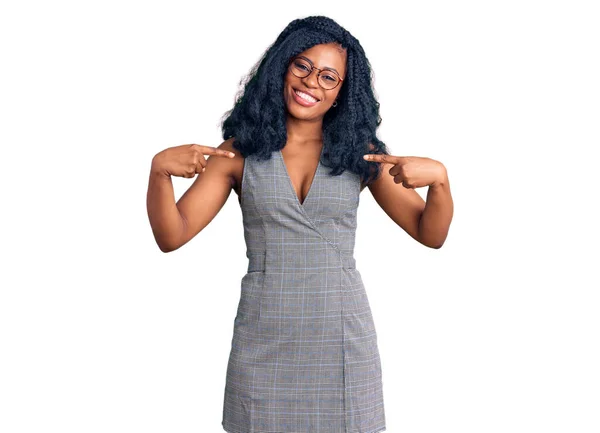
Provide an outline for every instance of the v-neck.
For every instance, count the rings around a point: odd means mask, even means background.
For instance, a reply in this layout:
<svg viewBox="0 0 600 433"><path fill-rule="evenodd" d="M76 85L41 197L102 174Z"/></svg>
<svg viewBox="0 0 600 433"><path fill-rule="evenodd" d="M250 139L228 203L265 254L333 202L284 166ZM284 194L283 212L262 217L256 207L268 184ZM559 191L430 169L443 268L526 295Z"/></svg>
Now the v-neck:
<svg viewBox="0 0 600 433"><path fill-rule="evenodd" d="M311 195L311 193L314 188L315 182L317 181L320 170L321 163L321 159L323 154L324 147L323 145L318 161L317 166L313 175L309 189L302 203L297 195L292 181L286 166L284 158L281 150L277 151L286 177L291 190L292 195L296 198L296 203L302 208L306 207L305 206L307 201ZM301 188L299 188L299 189L301 193Z"/></svg>

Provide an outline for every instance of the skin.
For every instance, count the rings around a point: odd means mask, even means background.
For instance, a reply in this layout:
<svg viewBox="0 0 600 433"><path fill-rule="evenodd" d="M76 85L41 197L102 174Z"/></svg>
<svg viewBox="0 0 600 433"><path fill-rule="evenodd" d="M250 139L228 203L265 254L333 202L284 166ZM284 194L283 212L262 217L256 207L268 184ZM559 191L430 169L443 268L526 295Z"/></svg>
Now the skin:
<svg viewBox="0 0 600 433"><path fill-rule="evenodd" d="M166 149L155 156L152 162L147 199L148 214L156 241L163 253L176 250L188 242L209 224L226 202L232 189L236 192L239 200L244 158L232 145L232 138L215 147L192 144ZM409 156L395 156L369 155L370 146L365 151L365 160L383 164L382 175L369 186L371 193L384 212L400 227L421 244L433 248L440 248L446 239L453 213L453 204L446 170L442 163L429 158ZM318 69L314 69L308 77L298 78L288 70L285 78L283 95L287 113L286 127L288 139L282 153L288 173L300 202L304 201L312 182L322 147L322 124L325 113L331 109L344 83L331 90L324 90L317 82ZM346 51L334 42L315 46L299 54L310 59L316 68L335 68L343 80L346 75ZM175 204L171 175L193 177L197 174L195 181ZM320 100L312 107L302 106L294 100L294 89L308 91ZM429 187L426 201L413 189L425 186Z"/></svg>

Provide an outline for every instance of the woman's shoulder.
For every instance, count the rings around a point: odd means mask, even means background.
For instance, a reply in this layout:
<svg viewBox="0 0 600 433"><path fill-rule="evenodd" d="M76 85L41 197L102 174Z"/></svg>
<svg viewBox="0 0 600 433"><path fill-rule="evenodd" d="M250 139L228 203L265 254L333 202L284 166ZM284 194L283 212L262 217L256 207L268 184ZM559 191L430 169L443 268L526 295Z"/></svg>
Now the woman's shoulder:
<svg viewBox="0 0 600 433"><path fill-rule="evenodd" d="M234 158L223 158L223 162L227 165L226 169L230 177L234 191L239 195L244 163L245 163L244 158L240 151L234 148L233 145L236 137L232 137L219 144L218 148L232 152L235 154Z"/></svg>

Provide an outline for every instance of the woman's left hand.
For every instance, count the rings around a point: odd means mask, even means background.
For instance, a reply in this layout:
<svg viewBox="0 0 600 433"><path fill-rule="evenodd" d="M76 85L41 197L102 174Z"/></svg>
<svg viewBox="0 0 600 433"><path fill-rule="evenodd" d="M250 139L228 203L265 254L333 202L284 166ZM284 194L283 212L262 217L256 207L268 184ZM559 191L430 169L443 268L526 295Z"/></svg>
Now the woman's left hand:
<svg viewBox="0 0 600 433"><path fill-rule="evenodd" d="M392 164L394 165L389 170L389 174L394 177L395 184L402 183L404 187L413 189L433 185L442 182L447 178L447 174L445 166L440 162L430 158L409 156L399 156L376 154L365 154L364 159L369 161Z"/></svg>

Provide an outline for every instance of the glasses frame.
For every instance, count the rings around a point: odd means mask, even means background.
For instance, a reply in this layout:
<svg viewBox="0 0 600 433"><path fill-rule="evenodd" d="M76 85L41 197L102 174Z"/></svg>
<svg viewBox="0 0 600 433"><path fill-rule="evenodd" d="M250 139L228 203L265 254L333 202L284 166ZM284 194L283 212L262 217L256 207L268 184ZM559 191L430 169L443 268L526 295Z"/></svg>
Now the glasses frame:
<svg viewBox="0 0 600 433"><path fill-rule="evenodd" d="M320 87L325 90L333 90L339 86L344 80L339 75L337 72L330 69L326 70L336 75L340 81L332 88L328 89L322 86L320 82L320 76L324 69L316 68L313 63L308 59L303 57L295 56L290 61L288 65L288 69L292 74L298 78L307 78L312 74L314 69L319 71L317 75L317 81ZM293 62L299 59L303 60L310 64L311 70L304 76L299 76L294 73L292 66Z"/></svg>

